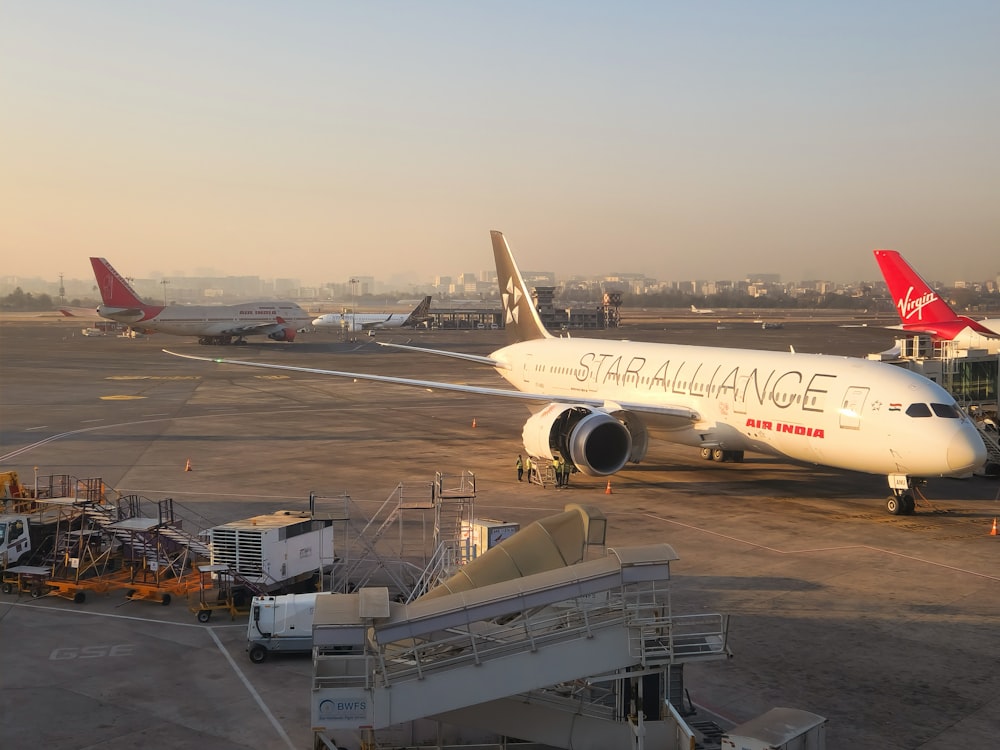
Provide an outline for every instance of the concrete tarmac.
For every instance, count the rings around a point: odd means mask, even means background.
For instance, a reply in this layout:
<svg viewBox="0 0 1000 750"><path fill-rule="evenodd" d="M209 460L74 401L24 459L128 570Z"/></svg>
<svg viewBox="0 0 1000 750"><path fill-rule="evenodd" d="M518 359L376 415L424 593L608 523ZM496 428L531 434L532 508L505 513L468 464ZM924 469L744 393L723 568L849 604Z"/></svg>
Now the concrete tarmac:
<svg viewBox="0 0 1000 750"><path fill-rule="evenodd" d="M205 527L284 508L305 509L309 492L331 497L347 492L359 507L378 507L399 485L428 488L436 472L477 474L476 515L527 524L572 502L597 506L609 517L608 547L668 541L681 557L673 566L673 613L720 612L731 616L731 661L687 666L684 681L694 703L735 724L777 706L801 707L829 718L829 748L993 748L1000 733L1000 538L988 534L1000 510L1000 485L995 479L931 480L915 516L892 517L885 512L886 478L748 456L744 464L705 463L693 449L655 444L648 461L605 480L574 475L570 488L559 490L517 483L514 465L527 412L522 405L492 399L170 358L160 348L262 361L502 386L495 372L466 363L377 347L369 340L344 344L331 334L304 334L295 344L257 343L239 347L202 347L190 340L160 335L137 340L79 335L84 323L45 319L0 321L0 469L14 469L29 483L34 473L98 477L119 491L158 500L168 497L205 520ZM181 601L168 606L125 601L120 592L74 604L63 599L0 595L0 748L311 748L309 707L310 659L286 656L253 666L244 653L246 620L217 615L202 625ZM842 328L833 320L790 320L782 330L763 330L749 323L650 318L642 324L599 336L859 355L890 348L894 334L873 326ZM503 331L435 331L386 335L381 339L485 354L503 344Z"/></svg>

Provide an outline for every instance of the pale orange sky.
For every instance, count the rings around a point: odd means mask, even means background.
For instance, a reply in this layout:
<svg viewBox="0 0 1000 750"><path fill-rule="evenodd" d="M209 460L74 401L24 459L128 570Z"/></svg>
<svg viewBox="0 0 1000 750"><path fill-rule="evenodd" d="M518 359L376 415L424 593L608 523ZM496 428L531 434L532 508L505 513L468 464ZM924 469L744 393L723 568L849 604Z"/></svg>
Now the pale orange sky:
<svg viewBox="0 0 1000 750"><path fill-rule="evenodd" d="M1000 44L1000 6L993 2L839 4L821 9L794 3L632 4L574 3L96 2L6 2L0 24L0 248L4 275L90 277L88 256L101 255L134 277L202 270L327 282L355 275L429 277L491 268L489 229L504 230L522 267L573 275L633 271L666 280L739 277L750 272L779 272L783 278L877 279L872 248L898 248L927 278L981 280L1000 273Z"/></svg>

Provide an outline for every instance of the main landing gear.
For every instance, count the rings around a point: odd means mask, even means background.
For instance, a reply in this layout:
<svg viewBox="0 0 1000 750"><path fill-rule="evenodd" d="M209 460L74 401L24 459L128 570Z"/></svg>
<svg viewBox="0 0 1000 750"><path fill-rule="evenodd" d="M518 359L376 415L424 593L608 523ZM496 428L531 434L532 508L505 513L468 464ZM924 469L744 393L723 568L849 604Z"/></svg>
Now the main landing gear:
<svg viewBox="0 0 1000 750"><path fill-rule="evenodd" d="M232 344L237 345L244 345L248 342L241 336L235 337L227 335L220 335L216 336L199 336L198 343L202 345L228 345Z"/></svg>
<svg viewBox="0 0 1000 750"><path fill-rule="evenodd" d="M702 459L707 460L711 460L717 462L734 462L741 463L744 459L744 451L730 450L726 450L719 448L711 448L703 447L700 454Z"/></svg>

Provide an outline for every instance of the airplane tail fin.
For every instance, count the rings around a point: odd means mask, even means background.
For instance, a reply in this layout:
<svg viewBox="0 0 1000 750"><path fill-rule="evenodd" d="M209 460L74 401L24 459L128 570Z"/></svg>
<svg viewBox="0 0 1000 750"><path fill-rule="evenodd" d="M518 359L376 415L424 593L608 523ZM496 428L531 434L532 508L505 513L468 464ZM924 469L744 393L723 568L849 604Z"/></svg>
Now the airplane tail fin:
<svg viewBox="0 0 1000 750"><path fill-rule="evenodd" d="M111 265L106 259L91 257L91 261L97 283L104 305L110 308L130 308L143 309L147 306L128 283Z"/></svg>
<svg viewBox="0 0 1000 750"><path fill-rule="evenodd" d="M552 337L545 328L532 301L531 295L518 269L508 245L502 232L493 230L491 234L497 273L497 277L505 318L506 339L509 344L525 341Z"/></svg>
<svg viewBox="0 0 1000 750"><path fill-rule="evenodd" d="M971 318L957 314L903 258L897 251L880 249L873 252L888 288L904 330L930 333L945 339L952 339L965 327L986 335L996 335Z"/></svg>
<svg viewBox="0 0 1000 750"><path fill-rule="evenodd" d="M429 313L432 297L429 295L424 297L418 305L414 309L403 323L402 326L413 326L425 321L429 318Z"/></svg>

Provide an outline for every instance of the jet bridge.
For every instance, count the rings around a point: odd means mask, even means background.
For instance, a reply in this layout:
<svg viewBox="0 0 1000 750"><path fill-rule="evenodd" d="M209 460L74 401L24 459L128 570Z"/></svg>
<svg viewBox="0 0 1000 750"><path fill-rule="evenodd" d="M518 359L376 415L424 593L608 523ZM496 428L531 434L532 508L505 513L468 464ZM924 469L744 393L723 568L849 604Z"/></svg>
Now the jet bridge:
<svg viewBox="0 0 1000 750"><path fill-rule="evenodd" d="M727 621L720 615L673 616L669 596L669 564L678 557L668 544L610 549L606 557L403 604L390 601L387 589L364 589L353 594L334 594L318 598L314 619L314 676L311 713L315 732L337 738L336 745L357 746L349 738L426 718L576 750L606 747L643 737L667 748L683 722L664 699L664 676L672 666L694 660L727 658Z"/></svg>

